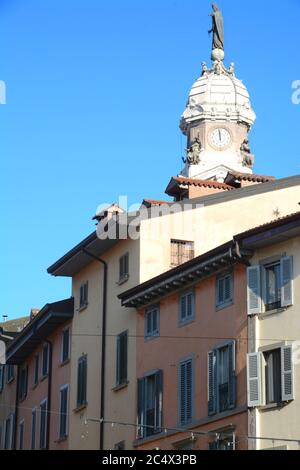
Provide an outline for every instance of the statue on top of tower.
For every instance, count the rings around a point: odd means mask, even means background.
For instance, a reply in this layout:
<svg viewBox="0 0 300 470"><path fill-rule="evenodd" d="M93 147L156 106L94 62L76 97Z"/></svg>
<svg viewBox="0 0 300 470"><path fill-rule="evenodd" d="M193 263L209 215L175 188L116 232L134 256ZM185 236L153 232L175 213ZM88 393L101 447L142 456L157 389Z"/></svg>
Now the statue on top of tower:
<svg viewBox="0 0 300 470"><path fill-rule="evenodd" d="M213 33L213 40L212 49L220 49L224 51L224 37L223 18L222 13L217 4L214 3L212 4L213 12L208 15L212 17L212 28L209 32L209 34Z"/></svg>

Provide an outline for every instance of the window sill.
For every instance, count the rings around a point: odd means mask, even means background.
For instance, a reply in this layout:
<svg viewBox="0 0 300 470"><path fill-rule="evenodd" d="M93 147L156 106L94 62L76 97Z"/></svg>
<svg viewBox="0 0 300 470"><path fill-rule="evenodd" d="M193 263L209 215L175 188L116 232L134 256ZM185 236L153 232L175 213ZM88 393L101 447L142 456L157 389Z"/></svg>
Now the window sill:
<svg viewBox="0 0 300 470"><path fill-rule="evenodd" d="M269 316L270 316L282 313L286 311L288 307L280 307L280 308L272 310L270 310L263 312L259 314L258 315L259 318L263 319Z"/></svg>
<svg viewBox="0 0 300 470"><path fill-rule="evenodd" d="M74 413L80 413L78 412L85 410L83 409L87 408L88 404L87 402L83 404L78 406L74 409L73 410Z"/></svg>
<svg viewBox="0 0 300 470"><path fill-rule="evenodd" d="M129 274L125 276L120 279L119 280L117 283L117 285L121 286L122 285L128 281L129 279Z"/></svg>
<svg viewBox="0 0 300 470"><path fill-rule="evenodd" d="M276 408L282 408L284 406L284 402L278 402L276 403L272 403L265 405L260 406L259 408L261 411L265 411L272 410Z"/></svg>
<svg viewBox="0 0 300 470"><path fill-rule="evenodd" d="M112 391L117 392L124 389L128 387L129 383L129 381L127 381L123 383L115 386L116 387L112 388Z"/></svg>
<svg viewBox="0 0 300 470"><path fill-rule="evenodd" d="M80 307L79 306L78 312L80 313L87 309L88 307L88 303L85 304Z"/></svg>
<svg viewBox="0 0 300 470"><path fill-rule="evenodd" d="M54 442L57 444L64 442L68 439L68 435L61 437Z"/></svg>
<svg viewBox="0 0 300 470"><path fill-rule="evenodd" d="M147 336L144 337L145 342L153 341L154 340L160 337L160 334L158 333L156 334L155 334Z"/></svg>
<svg viewBox="0 0 300 470"><path fill-rule="evenodd" d="M70 363L70 358L69 358L64 361L60 363L59 367L63 367Z"/></svg>
<svg viewBox="0 0 300 470"><path fill-rule="evenodd" d="M233 305L233 300L230 300L230 301L222 303L223 304L217 304L216 307L216 311L220 311L225 309Z"/></svg>
<svg viewBox="0 0 300 470"><path fill-rule="evenodd" d="M187 319L183 320L179 320L178 328L179 327L183 327L192 323L195 321L195 317L193 317L195 316L191 317Z"/></svg>

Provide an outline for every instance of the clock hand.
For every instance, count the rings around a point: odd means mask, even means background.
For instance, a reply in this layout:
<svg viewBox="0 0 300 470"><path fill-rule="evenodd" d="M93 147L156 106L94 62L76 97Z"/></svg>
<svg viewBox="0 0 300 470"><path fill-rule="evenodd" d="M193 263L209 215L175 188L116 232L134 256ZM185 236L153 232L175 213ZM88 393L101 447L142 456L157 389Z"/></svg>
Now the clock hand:
<svg viewBox="0 0 300 470"><path fill-rule="evenodd" d="M219 140L221 143L222 138L220 129L218 132L219 132Z"/></svg>

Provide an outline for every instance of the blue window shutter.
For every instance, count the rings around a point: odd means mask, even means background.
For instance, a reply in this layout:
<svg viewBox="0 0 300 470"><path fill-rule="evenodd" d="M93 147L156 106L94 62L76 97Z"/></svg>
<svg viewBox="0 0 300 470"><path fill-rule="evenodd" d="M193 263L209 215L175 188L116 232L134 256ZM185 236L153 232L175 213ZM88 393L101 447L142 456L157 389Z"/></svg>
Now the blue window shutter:
<svg viewBox="0 0 300 470"><path fill-rule="evenodd" d="M186 416L186 363L181 363L180 366L179 387L179 414L180 424L184 425L185 424Z"/></svg>
<svg viewBox="0 0 300 470"><path fill-rule="evenodd" d="M208 354L208 413L209 415L213 415L216 413L217 409L217 362L216 351L210 351Z"/></svg>
<svg viewBox="0 0 300 470"><path fill-rule="evenodd" d="M229 347L229 408L233 409L234 408L236 407L236 382L235 351L235 343L233 340L233 342L229 344L228 349Z"/></svg>
<svg viewBox="0 0 300 470"><path fill-rule="evenodd" d="M186 407L186 422L188 423L192 421L192 361L188 361L186 364L186 398L187 402Z"/></svg>
<svg viewBox="0 0 300 470"><path fill-rule="evenodd" d="M181 363L179 367L179 420L181 425L186 425L192 421L193 409L193 362L191 359Z"/></svg>
<svg viewBox="0 0 300 470"><path fill-rule="evenodd" d="M187 311L186 304L187 304L186 300L186 296L184 294L181 298L181 303L180 318L181 320L185 320L187 316Z"/></svg>
<svg viewBox="0 0 300 470"><path fill-rule="evenodd" d="M145 400L145 378L141 378L143 379L138 379L138 418L137 437L138 439L142 439L144 437L145 433L145 428L143 427L145 424L145 405L146 407Z"/></svg>

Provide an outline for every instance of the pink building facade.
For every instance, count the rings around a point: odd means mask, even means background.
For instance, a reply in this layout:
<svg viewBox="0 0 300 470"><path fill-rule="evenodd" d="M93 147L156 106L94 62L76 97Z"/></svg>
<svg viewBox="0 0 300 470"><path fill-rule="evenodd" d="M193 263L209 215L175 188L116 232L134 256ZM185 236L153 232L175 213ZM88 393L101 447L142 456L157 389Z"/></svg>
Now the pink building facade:
<svg viewBox="0 0 300 470"><path fill-rule="evenodd" d="M246 357L247 351L247 302L246 295L247 277L246 273L247 255L234 253L233 244L229 243L178 267L126 292L120 296L124 306L137 306L137 360L138 396L137 413L138 419L137 436L134 446L140 450L161 449L165 450L184 449L206 450L213 449L247 449L248 422Z"/></svg>
<svg viewBox="0 0 300 470"><path fill-rule="evenodd" d="M7 363L14 365L17 370L17 387L14 421L14 448L21 450L66 450L68 446L69 390L70 376L71 325L74 309L73 298L46 305L39 313L24 329L9 346L7 353Z"/></svg>

